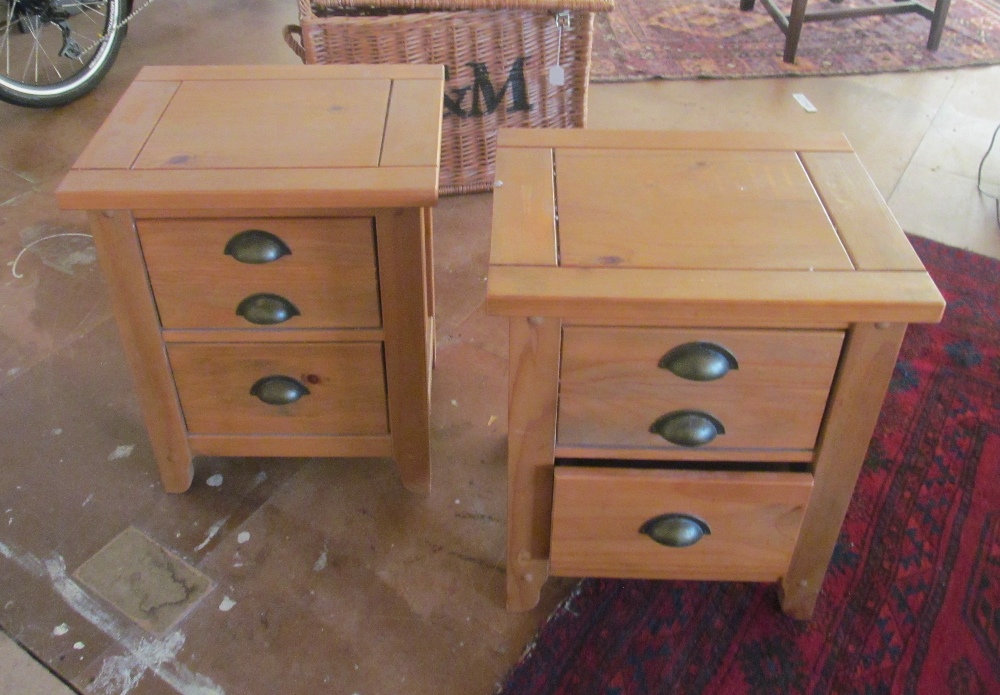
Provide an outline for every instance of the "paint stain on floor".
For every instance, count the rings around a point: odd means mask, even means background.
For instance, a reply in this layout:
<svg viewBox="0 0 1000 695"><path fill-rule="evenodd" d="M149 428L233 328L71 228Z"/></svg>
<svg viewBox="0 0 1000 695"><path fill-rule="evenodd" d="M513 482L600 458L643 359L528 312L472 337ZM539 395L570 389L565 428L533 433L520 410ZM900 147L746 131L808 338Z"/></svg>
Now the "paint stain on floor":
<svg viewBox="0 0 1000 695"><path fill-rule="evenodd" d="M213 586L212 580L178 556L161 546L134 527L129 527L81 565L74 575L79 581L142 627L153 633L162 634L179 621Z"/></svg>

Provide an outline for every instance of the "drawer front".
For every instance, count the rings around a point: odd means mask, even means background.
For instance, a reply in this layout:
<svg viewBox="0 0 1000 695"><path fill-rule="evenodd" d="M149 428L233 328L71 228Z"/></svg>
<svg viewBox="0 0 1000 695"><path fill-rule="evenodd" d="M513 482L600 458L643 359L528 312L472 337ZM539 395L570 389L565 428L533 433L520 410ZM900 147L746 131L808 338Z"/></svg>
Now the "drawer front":
<svg viewBox="0 0 1000 695"><path fill-rule="evenodd" d="M652 449L662 451L665 458L682 458L696 448L716 452L720 458L741 458L740 450L810 450L814 447L841 350L844 333L837 331L789 331L630 329L568 327L564 330L557 434L559 446Z"/></svg>
<svg viewBox="0 0 1000 695"><path fill-rule="evenodd" d="M371 435L388 433L382 343L335 343L331 344L170 344L167 349L188 430L193 434L270 434ZM258 383L270 376L270 382Z"/></svg>
<svg viewBox="0 0 1000 695"><path fill-rule="evenodd" d="M381 325L373 227L371 219L246 219L212 220L139 220L137 227L161 322L165 328L254 328L271 326L283 328L376 328Z"/></svg>
<svg viewBox="0 0 1000 695"><path fill-rule="evenodd" d="M572 576L744 581L775 581L787 571L812 488L812 477L805 473L734 473L558 467L555 472L551 542L551 570L554 575Z"/></svg>

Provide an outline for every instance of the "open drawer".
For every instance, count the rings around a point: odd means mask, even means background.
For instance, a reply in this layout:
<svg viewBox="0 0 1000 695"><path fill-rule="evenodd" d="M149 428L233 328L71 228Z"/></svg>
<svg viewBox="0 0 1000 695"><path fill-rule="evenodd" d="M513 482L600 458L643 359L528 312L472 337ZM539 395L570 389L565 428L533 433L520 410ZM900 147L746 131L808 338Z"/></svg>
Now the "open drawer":
<svg viewBox="0 0 1000 695"><path fill-rule="evenodd" d="M659 470L556 466L555 473L550 559L552 575L700 580L775 581L787 571L814 481L809 473Z"/></svg>

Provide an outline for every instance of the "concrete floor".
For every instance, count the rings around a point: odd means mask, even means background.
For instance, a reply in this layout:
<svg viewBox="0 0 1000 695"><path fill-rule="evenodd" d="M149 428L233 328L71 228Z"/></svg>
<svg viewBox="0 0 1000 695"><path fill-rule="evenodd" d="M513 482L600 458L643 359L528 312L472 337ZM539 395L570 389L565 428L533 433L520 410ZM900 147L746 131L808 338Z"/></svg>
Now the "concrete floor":
<svg viewBox="0 0 1000 695"><path fill-rule="evenodd" d="M428 499L406 494L386 460L207 459L198 462L193 490L179 497L162 494L91 244L85 237L59 237L30 247L12 273L12 261L31 242L47 235L87 233L84 215L57 210L53 189L142 64L296 63L280 38L280 26L296 19L294 2L274 0L239 2L174 0L153 5L138 17L111 75L93 95L60 110L31 111L0 104L0 337L0 624L9 639L0 639L0 693L94 692L99 693L431 693L491 693L553 607L573 588L571 580L550 580L535 612L512 616L503 610L505 487L505 323L482 314L491 198L485 195L442 199L436 213L439 354L433 390L432 433L434 490ZM1000 258L1000 237L992 202L976 193L976 167L1000 118L1000 67L865 77L593 85L590 98L590 127L845 131L904 229ZM209 577L208 590L174 626L155 633L108 602L76 570L129 527L153 549L165 549ZM1000 189L1000 151L985 168L988 185ZM819 111L807 114L791 96L805 93Z"/></svg>

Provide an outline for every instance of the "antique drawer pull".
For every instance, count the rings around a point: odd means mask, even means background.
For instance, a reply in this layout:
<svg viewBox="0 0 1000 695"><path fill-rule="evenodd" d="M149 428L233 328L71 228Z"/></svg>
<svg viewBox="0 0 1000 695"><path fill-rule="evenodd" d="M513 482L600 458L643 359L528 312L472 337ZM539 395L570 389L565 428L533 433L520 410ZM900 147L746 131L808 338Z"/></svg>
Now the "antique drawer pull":
<svg viewBox="0 0 1000 695"><path fill-rule="evenodd" d="M235 234L226 244L224 253L245 264L261 264L273 262L286 255L290 255L291 251L281 239L272 233L260 230L252 229Z"/></svg>
<svg viewBox="0 0 1000 695"><path fill-rule="evenodd" d="M692 546L699 541L705 535L711 535L711 530L707 523L696 517L687 514L671 513L658 516L646 521L639 530L656 542L664 546L680 548Z"/></svg>
<svg viewBox="0 0 1000 695"><path fill-rule="evenodd" d="M725 429L720 421L711 415L702 411L692 410L680 410L668 413L657 419L650 428L651 432L659 435L671 443L682 446L693 447L704 445L709 443L719 435L725 433Z"/></svg>
<svg viewBox="0 0 1000 695"><path fill-rule="evenodd" d="M278 375L272 375L260 379L251 387L250 394L257 397L263 402L270 405L286 405L297 401L311 392L305 386L294 378Z"/></svg>
<svg viewBox="0 0 1000 695"><path fill-rule="evenodd" d="M263 293L259 293L247 297L241 301L236 310L236 314L241 316L251 323L262 325L270 325L282 323L296 316L300 315L300 311L288 300L278 295Z"/></svg>
<svg viewBox="0 0 1000 695"><path fill-rule="evenodd" d="M728 350L721 346L710 342L690 342L678 346L672 349L661 358L658 365L661 369L666 369L681 378L696 381L710 381L719 379L726 375L730 370L738 369L738 364L736 359Z"/></svg>

